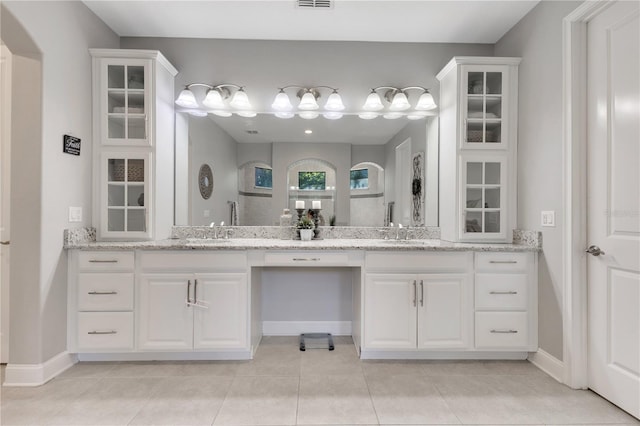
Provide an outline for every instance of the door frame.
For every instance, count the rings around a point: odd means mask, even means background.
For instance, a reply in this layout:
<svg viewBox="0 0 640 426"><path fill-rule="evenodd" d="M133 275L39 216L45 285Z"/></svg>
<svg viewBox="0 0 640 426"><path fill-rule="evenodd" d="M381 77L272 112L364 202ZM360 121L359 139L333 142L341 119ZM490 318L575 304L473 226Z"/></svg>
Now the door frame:
<svg viewBox="0 0 640 426"><path fill-rule="evenodd" d="M587 219L586 215L587 197L587 110L586 106L587 76L587 25L589 21L613 3L607 0L585 1L563 19L563 180L564 231L562 240L563 266L563 363L564 369L563 382L574 389L586 389L588 385L587 340L588 336L587 305L587 267L585 249L587 245Z"/></svg>

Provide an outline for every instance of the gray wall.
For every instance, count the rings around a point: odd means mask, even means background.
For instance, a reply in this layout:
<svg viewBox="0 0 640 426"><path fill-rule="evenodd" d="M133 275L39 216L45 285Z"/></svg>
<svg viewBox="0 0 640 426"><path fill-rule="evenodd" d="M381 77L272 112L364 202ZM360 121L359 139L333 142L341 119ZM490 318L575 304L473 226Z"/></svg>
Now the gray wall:
<svg viewBox="0 0 640 426"><path fill-rule="evenodd" d="M238 177L236 141L211 120L207 118L189 117L190 170L191 180L190 188L191 194L191 226L208 225L212 222L218 224L223 221L230 226L230 206L228 201L237 201ZM199 191L198 178L199 169L202 164L209 164L213 172L214 188L211 196L208 200L203 199ZM209 210L209 216L205 217L204 212Z"/></svg>
<svg viewBox="0 0 640 426"><path fill-rule="evenodd" d="M91 222L92 141L91 61L88 48L119 48L119 38L81 2L26 2L2 1L1 38L13 53L16 60L14 98L32 96L37 105L22 105L28 110L28 114L12 114L12 131L24 139L12 139L12 237L11 276L10 363L27 364L40 363L66 350L66 254L63 248L63 230L72 226L90 226ZM60 148L63 133L82 138L82 152L79 157L63 154ZM68 222L68 206L83 206L83 221L74 225ZM30 63L22 57L30 57L40 64ZM20 75L23 69L29 69L28 74ZM25 39L27 33L34 43ZM40 51L42 56L34 55L34 51Z"/></svg>
<svg viewBox="0 0 640 426"><path fill-rule="evenodd" d="M543 232L543 253L540 257L539 275L539 347L562 361L563 356L562 313L563 286L562 279L562 235L564 231L563 214L563 196L562 100L562 19L577 7L581 2L544 2L540 3L503 37L495 46L495 56L514 56L523 58L519 70L518 175L518 229L539 230ZM540 227L540 213L543 209L556 211L556 228Z"/></svg>

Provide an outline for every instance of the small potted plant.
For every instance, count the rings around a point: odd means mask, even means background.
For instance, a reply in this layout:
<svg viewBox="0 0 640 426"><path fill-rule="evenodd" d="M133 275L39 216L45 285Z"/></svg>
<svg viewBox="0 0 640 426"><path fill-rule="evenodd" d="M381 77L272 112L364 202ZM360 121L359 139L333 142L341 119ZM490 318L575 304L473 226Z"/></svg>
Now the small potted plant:
<svg viewBox="0 0 640 426"><path fill-rule="evenodd" d="M297 223L297 229L299 230L301 239L303 241L310 241L313 234L313 230L315 226L314 222L307 216L303 216Z"/></svg>

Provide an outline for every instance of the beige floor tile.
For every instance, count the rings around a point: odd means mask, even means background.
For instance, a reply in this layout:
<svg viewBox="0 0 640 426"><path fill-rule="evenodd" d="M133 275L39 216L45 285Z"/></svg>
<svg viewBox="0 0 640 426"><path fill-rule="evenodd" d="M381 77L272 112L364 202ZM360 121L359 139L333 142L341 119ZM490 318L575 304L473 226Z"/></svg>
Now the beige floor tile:
<svg viewBox="0 0 640 426"><path fill-rule="evenodd" d="M233 381L232 377L219 377L203 376L201 377L191 377L169 378L164 379L154 390L151 397L129 424L134 425L211 425L217 414Z"/></svg>
<svg viewBox="0 0 640 426"><path fill-rule="evenodd" d="M353 345L342 345L336 344L334 350L320 349L307 350L301 354L301 369L300 373L302 376L311 375L347 375L352 374L363 375L362 364Z"/></svg>
<svg viewBox="0 0 640 426"><path fill-rule="evenodd" d="M152 362L144 361L142 362L127 362L117 363L109 372L108 377L113 378L147 378L160 377L181 376L184 363L183 361L154 361Z"/></svg>
<svg viewBox="0 0 640 426"><path fill-rule="evenodd" d="M546 373L545 373L527 360L517 361L519 360L493 360L491 361L485 361L483 371L486 370L489 374L508 375L533 375L546 376Z"/></svg>
<svg viewBox="0 0 640 426"><path fill-rule="evenodd" d="M468 360L430 360L422 363L421 366L422 374L430 376L449 376L472 375L486 375L491 374L489 369L484 361Z"/></svg>
<svg viewBox="0 0 640 426"><path fill-rule="evenodd" d="M298 424L374 424L378 422L364 377L360 375L346 375L342 376L301 376L300 381L300 388L298 404Z"/></svg>
<svg viewBox="0 0 640 426"><path fill-rule="evenodd" d="M117 425L128 424L142 408L150 398L155 388L161 383L162 379L158 378L104 378L97 381L95 385L89 389L51 418L48 424L57 425Z"/></svg>
<svg viewBox="0 0 640 426"><path fill-rule="evenodd" d="M301 353L297 347L288 345L275 345L260 346L253 360L240 362L236 371L237 376L300 376Z"/></svg>
<svg viewBox="0 0 640 426"><path fill-rule="evenodd" d="M447 404L460 421L464 424L544 424L536 408L537 396L533 390L514 381L512 376L476 375L451 375L447 376L434 376L430 377Z"/></svg>
<svg viewBox="0 0 640 426"><path fill-rule="evenodd" d="M362 362L362 366L365 376L394 375L407 375L418 376L423 375L423 361L405 360L367 360Z"/></svg>
<svg viewBox="0 0 640 426"><path fill-rule="evenodd" d="M376 413L381 424L460 424L459 420L450 409L429 377L404 375L397 376L383 375L370 376L366 379Z"/></svg>
<svg viewBox="0 0 640 426"><path fill-rule="evenodd" d="M109 374L118 364L114 362L78 362L70 368L63 372L59 377L62 378L99 378L108 376Z"/></svg>
<svg viewBox="0 0 640 426"><path fill-rule="evenodd" d="M180 366L179 371L179 376L183 377L186 376L235 376L239 367L243 363L240 361L185 361Z"/></svg>
<svg viewBox="0 0 640 426"><path fill-rule="evenodd" d="M299 377L236 377L215 419L214 425L295 425Z"/></svg>

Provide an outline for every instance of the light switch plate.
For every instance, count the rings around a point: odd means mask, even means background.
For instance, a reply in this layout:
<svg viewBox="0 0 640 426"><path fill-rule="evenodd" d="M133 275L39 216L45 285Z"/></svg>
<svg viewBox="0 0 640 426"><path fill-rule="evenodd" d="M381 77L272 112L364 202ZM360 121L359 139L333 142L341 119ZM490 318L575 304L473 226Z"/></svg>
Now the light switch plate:
<svg viewBox="0 0 640 426"><path fill-rule="evenodd" d="M544 227L555 227L555 211L542 211L541 214L541 225Z"/></svg>
<svg viewBox="0 0 640 426"><path fill-rule="evenodd" d="M69 222L81 222L82 220L82 207L69 207Z"/></svg>

